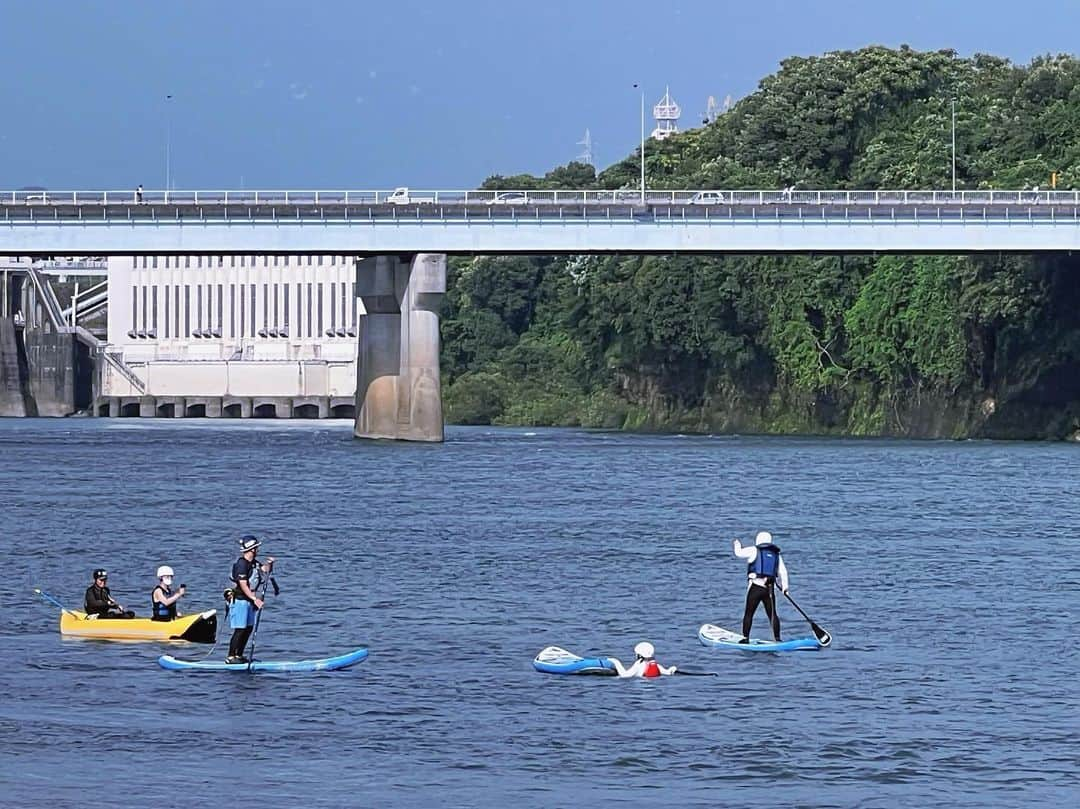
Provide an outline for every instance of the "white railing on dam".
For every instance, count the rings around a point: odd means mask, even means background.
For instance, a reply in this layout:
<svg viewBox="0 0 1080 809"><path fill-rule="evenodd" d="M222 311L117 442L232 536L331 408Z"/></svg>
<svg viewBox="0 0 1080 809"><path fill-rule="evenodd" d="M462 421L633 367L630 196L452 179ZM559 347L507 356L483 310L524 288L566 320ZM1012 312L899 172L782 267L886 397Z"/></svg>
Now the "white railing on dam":
<svg viewBox="0 0 1080 809"><path fill-rule="evenodd" d="M0 191L0 255L37 255L313 253L381 254L385 253L518 254L570 253L981 252L1070 251L1080 249L1080 192L1045 190L646 190L643 203L640 190L457 191L398 189L391 191L280 190L114 191Z"/></svg>

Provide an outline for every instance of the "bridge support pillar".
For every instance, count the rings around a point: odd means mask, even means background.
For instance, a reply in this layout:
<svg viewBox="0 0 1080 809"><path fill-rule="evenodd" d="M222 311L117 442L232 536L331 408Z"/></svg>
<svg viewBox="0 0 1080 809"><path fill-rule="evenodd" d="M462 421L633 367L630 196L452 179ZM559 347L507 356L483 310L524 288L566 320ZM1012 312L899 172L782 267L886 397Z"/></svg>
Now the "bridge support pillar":
<svg viewBox="0 0 1080 809"><path fill-rule="evenodd" d="M446 289L446 256L441 254L417 254L405 256L378 256L360 260L357 265L357 293L365 312L359 316L356 409L354 435L359 438L441 442L444 437L439 361L440 346L438 309Z"/></svg>

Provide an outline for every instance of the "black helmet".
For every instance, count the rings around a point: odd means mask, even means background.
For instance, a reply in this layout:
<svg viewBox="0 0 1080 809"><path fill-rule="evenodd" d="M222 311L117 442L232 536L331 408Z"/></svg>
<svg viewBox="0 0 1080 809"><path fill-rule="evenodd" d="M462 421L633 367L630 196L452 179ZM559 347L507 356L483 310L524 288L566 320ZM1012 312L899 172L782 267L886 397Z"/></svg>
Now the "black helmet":
<svg viewBox="0 0 1080 809"><path fill-rule="evenodd" d="M262 544L254 535L245 535L240 540L240 547L242 553L257 549Z"/></svg>
<svg viewBox="0 0 1080 809"><path fill-rule="evenodd" d="M107 570L103 569L95 569L93 572L93 577L95 580L100 579L106 579L108 576Z"/></svg>

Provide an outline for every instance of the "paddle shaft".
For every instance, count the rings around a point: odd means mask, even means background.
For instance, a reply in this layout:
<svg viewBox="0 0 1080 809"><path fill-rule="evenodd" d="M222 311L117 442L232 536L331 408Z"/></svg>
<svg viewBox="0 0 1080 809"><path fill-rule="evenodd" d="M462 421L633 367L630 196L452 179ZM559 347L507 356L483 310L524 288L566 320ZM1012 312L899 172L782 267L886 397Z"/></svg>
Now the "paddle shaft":
<svg viewBox="0 0 1080 809"><path fill-rule="evenodd" d="M34 588L34 592L50 603L77 619L81 620L76 612L68 609L58 600L49 594L38 588Z"/></svg>
<svg viewBox="0 0 1080 809"><path fill-rule="evenodd" d="M703 677L708 676L712 677L719 676L718 673L712 672L685 671L677 668L674 675Z"/></svg>
<svg viewBox="0 0 1080 809"><path fill-rule="evenodd" d="M807 620L810 625L812 630L820 643L826 646L831 642L831 635L810 618L807 614L787 592L783 592L785 596L801 615Z"/></svg>
<svg viewBox="0 0 1080 809"><path fill-rule="evenodd" d="M249 659L248 667L249 671L255 659L254 655L256 646L256 637L261 621L262 612L265 607L265 601L267 586L273 578L268 575L261 583L261 591L260 598L263 602L263 607L256 611L257 613L251 639L251 655ZM275 592L279 592L275 581L274 586Z"/></svg>

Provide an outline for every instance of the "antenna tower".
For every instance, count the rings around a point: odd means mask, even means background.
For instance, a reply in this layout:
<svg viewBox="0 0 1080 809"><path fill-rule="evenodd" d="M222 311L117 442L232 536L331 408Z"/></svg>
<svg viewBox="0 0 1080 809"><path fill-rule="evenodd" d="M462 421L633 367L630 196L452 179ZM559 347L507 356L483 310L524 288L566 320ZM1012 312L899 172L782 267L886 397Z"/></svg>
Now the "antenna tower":
<svg viewBox="0 0 1080 809"><path fill-rule="evenodd" d="M595 166L593 152L593 145L590 131L587 127L583 139L575 145L583 147L581 152L576 160L585 164Z"/></svg>
<svg viewBox="0 0 1080 809"><path fill-rule="evenodd" d="M703 117L703 124L708 124L712 123L716 120L720 113L719 105L714 96L710 95L707 100L707 106L706 111Z"/></svg>
<svg viewBox="0 0 1080 809"><path fill-rule="evenodd" d="M653 111L656 127L650 136L658 140L662 140L678 132L678 120L681 114L681 107L671 98L669 88L666 88L664 97L654 106Z"/></svg>

